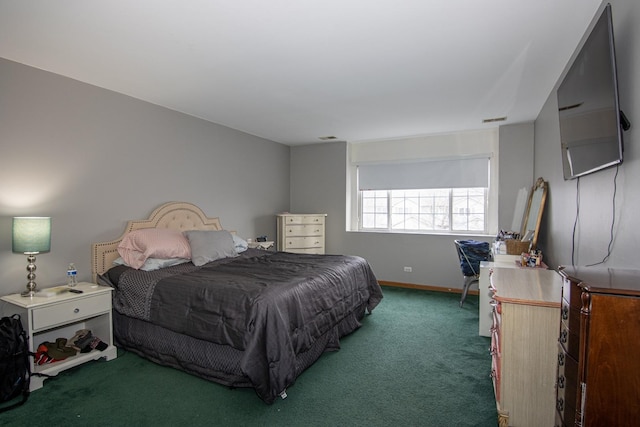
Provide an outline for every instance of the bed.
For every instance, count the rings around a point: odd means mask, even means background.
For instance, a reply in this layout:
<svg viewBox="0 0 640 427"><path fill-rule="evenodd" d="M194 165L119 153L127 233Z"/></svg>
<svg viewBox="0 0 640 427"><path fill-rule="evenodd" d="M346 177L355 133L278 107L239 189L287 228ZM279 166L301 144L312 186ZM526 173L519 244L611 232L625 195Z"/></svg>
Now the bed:
<svg viewBox="0 0 640 427"><path fill-rule="evenodd" d="M367 261L357 256L300 254L259 250L243 247L241 238L223 229L218 218L207 217L201 209L189 203L170 202L154 210L148 219L128 222L124 232L117 240L92 244L92 270L95 282L114 288L113 298L114 336L116 345L162 365L170 366L230 387L251 387L265 403L273 403L279 396L283 398L298 376L325 352L340 349L340 338L359 328L363 317L377 306L382 298L382 291ZM146 266L163 251L182 246L182 241L172 245L163 241L159 252L146 254L143 266L138 265L142 258L131 258L125 243L140 238L141 233L186 236L190 251L190 260L169 263L160 255L158 265ZM228 249L230 234L235 250Z"/></svg>

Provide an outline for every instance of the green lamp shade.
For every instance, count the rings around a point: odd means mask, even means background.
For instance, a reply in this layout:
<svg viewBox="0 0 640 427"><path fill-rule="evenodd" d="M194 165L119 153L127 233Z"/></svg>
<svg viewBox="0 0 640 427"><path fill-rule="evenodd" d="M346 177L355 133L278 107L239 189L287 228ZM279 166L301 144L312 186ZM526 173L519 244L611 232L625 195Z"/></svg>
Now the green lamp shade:
<svg viewBox="0 0 640 427"><path fill-rule="evenodd" d="M50 251L51 233L51 217L14 217L12 231L12 251L15 253L33 253L46 252Z"/></svg>

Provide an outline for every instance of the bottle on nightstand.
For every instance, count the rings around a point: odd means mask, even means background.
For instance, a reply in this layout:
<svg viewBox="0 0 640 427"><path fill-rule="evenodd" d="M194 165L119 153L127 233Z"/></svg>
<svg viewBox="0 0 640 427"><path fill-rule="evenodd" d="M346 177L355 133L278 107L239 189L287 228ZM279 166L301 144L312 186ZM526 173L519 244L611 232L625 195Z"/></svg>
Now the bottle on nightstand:
<svg viewBox="0 0 640 427"><path fill-rule="evenodd" d="M74 265L74 263L70 263L68 267L67 274L67 285L70 287L75 287L77 284L77 271Z"/></svg>

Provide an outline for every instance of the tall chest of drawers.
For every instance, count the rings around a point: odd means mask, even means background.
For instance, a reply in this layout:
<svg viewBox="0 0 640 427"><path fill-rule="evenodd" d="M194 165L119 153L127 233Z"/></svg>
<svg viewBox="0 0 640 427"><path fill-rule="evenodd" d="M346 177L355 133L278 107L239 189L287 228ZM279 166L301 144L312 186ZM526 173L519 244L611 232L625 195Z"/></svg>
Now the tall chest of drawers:
<svg viewBox="0 0 640 427"><path fill-rule="evenodd" d="M325 220L326 214L288 214L278 214L277 219L277 250L282 251L298 253L321 254L325 254Z"/></svg>
<svg viewBox="0 0 640 427"><path fill-rule="evenodd" d="M633 270L586 267L568 267L559 269L563 279L563 293L558 356L556 410L556 426L617 426L636 425L640 417L640 331L640 271Z"/></svg>
<svg viewBox="0 0 640 427"><path fill-rule="evenodd" d="M490 271L490 288L493 293L493 324L491 328L491 347L492 367L491 374L495 394L499 426L537 427L554 425L555 400L556 354L562 284L561 278L555 271L535 268L495 268Z"/></svg>

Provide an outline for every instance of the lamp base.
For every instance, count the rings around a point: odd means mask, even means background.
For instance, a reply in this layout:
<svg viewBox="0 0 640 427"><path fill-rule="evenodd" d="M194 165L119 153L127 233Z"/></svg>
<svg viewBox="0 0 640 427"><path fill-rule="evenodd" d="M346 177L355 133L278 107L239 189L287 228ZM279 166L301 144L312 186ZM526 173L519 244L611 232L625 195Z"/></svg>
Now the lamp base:
<svg viewBox="0 0 640 427"><path fill-rule="evenodd" d="M37 286L35 281L36 275L35 276L36 267L35 263L36 259L35 255L39 252L30 252L26 253L28 262L27 268L28 274L27 276L28 282L26 286L26 291L22 292L20 296L27 297L31 297L35 296L36 292L36 288Z"/></svg>

